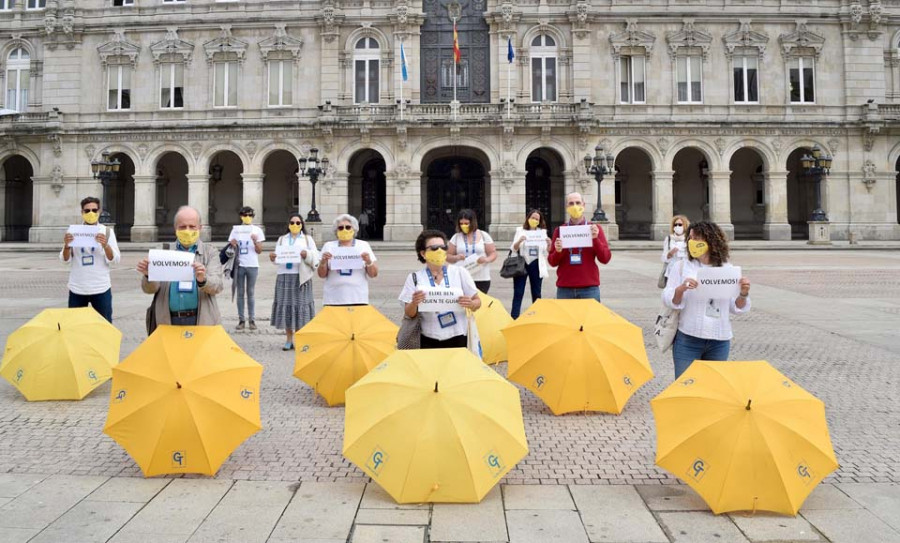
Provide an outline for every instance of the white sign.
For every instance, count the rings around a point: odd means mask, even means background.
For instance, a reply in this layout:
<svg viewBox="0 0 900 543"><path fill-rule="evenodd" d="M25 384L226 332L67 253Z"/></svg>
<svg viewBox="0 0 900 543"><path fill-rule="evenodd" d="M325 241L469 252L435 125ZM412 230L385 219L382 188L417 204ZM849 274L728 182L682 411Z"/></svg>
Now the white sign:
<svg viewBox="0 0 900 543"><path fill-rule="evenodd" d="M740 293L741 267L702 267L698 270L697 283L698 281L697 293L701 298L708 299L730 299L738 297Z"/></svg>
<svg viewBox="0 0 900 543"><path fill-rule="evenodd" d="M72 235L74 239L69 246L73 248L96 248L100 246L95 239L97 235L101 233L101 225L70 225L67 233Z"/></svg>
<svg viewBox="0 0 900 543"><path fill-rule="evenodd" d="M251 241L251 236L253 232L253 225L234 225L229 239L235 239L239 241Z"/></svg>
<svg viewBox="0 0 900 543"><path fill-rule="evenodd" d="M149 252L149 266L148 281L170 282L179 281L193 281L194 277L194 271L192 266L195 256L194 252L182 251L161 250L151 249Z"/></svg>
<svg viewBox="0 0 900 543"><path fill-rule="evenodd" d="M480 255L474 254L466 257L462 262L464 268L471 273L481 265L478 261Z"/></svg>
<svg viewBox="0 0 900 543"><path fill-rule="evenodd" d="M337 246L330 250L332 257L330 261L330 270L348 270L361 269L365 267L365 263L358 249L354 247L343 247Z"/></svg>
<svg viewBox="0 0 900 543"><path fill-rule="evenodd" d="M586 225L564 226L560 227L559 239L561 240L563 248L578 248L591 247L592 243L591 224L584 224Z"/></svg>
<svg viewBox="0 0 900 543"><path fill-rule="evenodd" d="M302 262L302 252L305 248L299 245L295 246L287 245L277 245L275 249L276 257L275 264L299 263Z"/></svg>
<svg viewBox="0 0 900 543"><path fill-rule="evenodd" d="M462 289L458 288L427 287L418 289L426 293L426 299L418 305L418 311L423 312L438 312L442 313L450 311L462 311L462 307L458 304L458 298L463 295Z"/></svg>
<svg viewBox="0 0 900 543"><path fill-rule="evenodd" d="M542 229L538 229L534 230L529 230L524 232L525 238L525 246L531 247L535 246L540 247L545 245L547 237L546 230Z"/></svg>

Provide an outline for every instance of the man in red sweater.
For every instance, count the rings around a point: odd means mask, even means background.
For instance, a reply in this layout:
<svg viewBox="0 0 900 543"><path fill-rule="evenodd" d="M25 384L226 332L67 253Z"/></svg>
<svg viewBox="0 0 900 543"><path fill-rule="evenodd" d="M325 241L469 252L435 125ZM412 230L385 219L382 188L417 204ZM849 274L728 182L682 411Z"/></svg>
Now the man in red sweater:
<svg viewBox="0 0 900 543"><path fill-rule="evenodd" d="M593 298L600 302L599 279L599 269L594 259L605 265L611 260L611 252L603 231L597 224L591 224L592 246L574 249L564 249L559 238L559 227L553 231L551 249L548 259L550 265L557 268L557 299L580 299ZM563 226L570 226L588 224L584 216L584 203L581 193L573 192L566 197L566 209L570 218Z"/></svg>

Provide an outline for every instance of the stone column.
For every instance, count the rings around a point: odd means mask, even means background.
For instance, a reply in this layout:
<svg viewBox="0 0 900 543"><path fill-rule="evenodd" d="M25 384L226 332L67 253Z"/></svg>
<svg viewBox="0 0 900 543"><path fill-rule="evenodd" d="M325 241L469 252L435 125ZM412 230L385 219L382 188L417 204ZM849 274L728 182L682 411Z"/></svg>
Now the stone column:
<svg viewBox="0 0 900 543"><path fill-rule="evenodd" d="M5 170L0 167L0 241L6 241L7 236L6 231L6 185Z"/></svg>
<svg viewBox="0 0 900 543"><path fill-rule="evenodd" d="M617 225L615 199L615 174L613 173L605 176L600 186L602 207L606 215L608 222L601 225L608 240L619 240L619 225Z"/></svg>
<svg viewBox="0 0 900 543"><path fill-rule="evenodd" d="M673 179L674 171L655 171L651 173L652 179L652 210L651 239L656 240L662 240L668 235L672 216L673 216Z"/></svg>
<svg viewBox="0 0 900 543"><path fill-rule="evenodd" d="M241 173L243 192L242 201L244 206L248 206L253 208L255 213L254 223L264 230L263 195L263 180L265 175L261 173Z"/></svg>
<svg viewBox="0 0 900 543"><path fill-rule="evenodd" d="M763 227L763 237L767 240L791 241L791 227L788 221L787 182L788 171L771 171L764 173L764 187L765 221Z"/></svg>
<svg viewBox="0 0 900 543"><path fill-rule="evenodd" d="M157 190L157 179L155 175L134 175L134 223L131 229L131 241L138 242L157 241L158 235L158 228L156 224Z"/></svg>
<svg viewBox="0 0 900 543"><path fill-rule="evenodd" d="M490 172L491 210L490 208L491 221L489 232L494 239L499 242L511 241L517 227L521 226L525 210L525 172L516 171L511 162L507 162L504 169L498 169Z"/></svg>
<svg viewBox="0 0 900 543"><path fill-rule="evenodd" d="M414 241L423 229L421 218L422 174L418 171L410 171L407 165L401 163L400 168L386 173L386 223L384 229L384 241Z"/></svg>
<svg viewBox="0 0 900 543"><path fill-rule="evenodd" d="M718 225L724 232L730 240L734 240L734 227L732 223L731 216L730 183L731 171L725 171L723 172L711 172L708 180L710 192L709 211L710 220Z"/></svg>
<svg viewBox="0 0 900 543"><path fill-rule="evenodd" d="M202 224L201 239L204 241L210 241L212 233L209 222L209 216L210 204L209 199L210 177L209 173L203 173L199 174L187 174L188 188L188 205L198 210L201 215Z"/></svg>

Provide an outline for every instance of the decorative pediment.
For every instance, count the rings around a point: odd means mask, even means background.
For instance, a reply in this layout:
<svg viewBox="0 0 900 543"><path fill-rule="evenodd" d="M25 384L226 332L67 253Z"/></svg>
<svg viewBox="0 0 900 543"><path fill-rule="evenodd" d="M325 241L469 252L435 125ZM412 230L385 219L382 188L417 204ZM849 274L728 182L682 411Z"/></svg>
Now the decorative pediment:
<svg viewBox="0 0 900 543"><path fill-rule="evenodd" d="M264 59L268 59L270 54L274 52L285 52L290 53L292 60L299 60L301 50L304 43L302 39L293 38L288 35L284 24L276 24L274 36L259 42L259 48Z"/></svg>
<svg viewBox="0 0 900 543"><path fill-rule="evenodd" d="M177 27L168 27L166 36L162 41L155 43L150 46L150 51L154 58L154 62L159 62L164 55L173 55L181 58L179 60L186 63L190 62L194 48L193 44L179 38L177 34Z"/></svg>
<svg viewBox="0 0 900 543"><path fill-rule="evenodd" d="M674 58L678 54L678 49L684 47L699 48L704 59L708 58L708 53L713 40L712 35L702 30L695 28L693 18L687 18L683 20L683 28L679 31L667 32L666 37L669 49L670 56Z"/></svg>
<svg viewBox="0 0 900 543"><path fill-rule="evenodd" d="M796 20L796 31L790 34L782 34L779 38L782 48L782 53L785 58L789 58L798 55L797 50L812 50L816 58L818 58L824 45L825 38L810 31L807 27L807 23L805 19Z"/></svg>
<svg viewBox="0 0 900 543"><path fill-rule="evenodd" d="M124 30L116 29L112 40L97 47L100 56L101 62L104 66L111 62L118 64L130 63L134 67L136 65L140 50L140 46L128 41L124 35Z"/></svg>
<svg viewBox="0 0 900 543"><path fill-rule="evenodd" d="M231 25L222 25L221 28L220 36L210 41L203 44L204 51L208 62L213 62L217 57L229 60L234 60L243 61L248 47L248 43L234 38L231 31Z"/></svg>
<svg viewBox="0 0 900 543"><path fill-rule="evenodd" d="M759 58L763 57L769 39L767 35L751 29L751 19L741 19L739 29L722 37L726 50L726 55L728 58L732 57L736 48L754 48L758 50Z"/></svg>
<svg viewBox="0 0 900 543"><path fill-rule="evenodd" d="M648 57L651 52L656 39L655 34L638 29L638 20L634 18L630 18L626 20L626 28L624 32L609 35L609 40L613 49L613 57L618 58L621 54L622 48L643 48Z"/></svg>

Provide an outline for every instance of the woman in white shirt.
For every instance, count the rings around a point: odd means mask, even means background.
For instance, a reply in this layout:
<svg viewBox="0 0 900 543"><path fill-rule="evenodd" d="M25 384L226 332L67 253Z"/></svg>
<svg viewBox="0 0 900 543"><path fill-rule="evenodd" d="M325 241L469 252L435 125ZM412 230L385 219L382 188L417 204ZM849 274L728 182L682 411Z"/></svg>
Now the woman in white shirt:
<svg viewBox="0 0 900 543"><path fill-rule="evenodd" d="M421 349L443 348L466 348L468 331L466 309L476 310L482 305L475 283L466 269L460 266L447 266L448 245L445 233L435 230L425 230L418 236L415 245L418 260L427 265L424 269L411 273L407 278L399 297L400 301L404 303L404 313L409 318L415 318L419 313L419 307L426 299L424 288L454 289L463 294L457 298L458 308L442 312L421 311Z"/></svg>
<svg viewBox="0 0 900 543"><path fill-rule="evenodd" d="M687 253L687 248L685 232L687 232L690 226L690 222L685 215L675 215L672 219L670 225L670 234L665 238L661 261L666 264L665 278L668 278L672 268L686 257Z"/></svg>
<svg viewBox="0 0 900 543"><path fill-rule="evenodd" d="M298 214L292 214L289 219L289 232L278 238L276 246L288 246L300 249L301 262L277 264L278 268L270 324L276 328L285 330L286 340L283 350L293 350L293 332L302 328L315 316L315 305L312 284L313 275L320 259L315 242L311 236L306 235L302 217ZM271 262L276 263L276 252L270 252L269 257Z"/></svg>
<svg viewBox="0 0 900 543"><path fill-rule="evenodd" d="M681 310L678 327L673 346L673 356L676 380L695 360L708 360L723 361L728 359L732 334L730 314L740 314L749 311L751 306L749 295L750 281L742 276L740 280L740 293L738 297L727 299L702 299L697 292L699 269L706 267L731 267L727 239L723 231L714 223L704 221L690 226L688 245L688 257L683 263L673 267L667 286L662 295L663 303L670 308Z"/></svg>
<svg viewBox="0 0 900 543"><path fill-rule="evenodd" d="M548 258L551 240L547 235L547 226L543 215L538 209L532 209L528 214L523 225L517 229L514 235L511 250L516 252L525 259L527 275L514 278L514 293L511 316L514 320L519 316L524 295L526 281L530 281L532 303L541 298L542 290L542 280L549 275ZM526 232L533 236L541 237L540 241L527 240Z"/></svg>
<svg viewBox="0 0 900 543"><path fill-rule="evenodd" d="M478 228L477 214L472 209L464 209L459 212L457 220L457 232L448 242L448 262L465 267L470 273L478 290L487 294L491 283L490 264L496 260L497 256L496 248L493 240L488 233Z"/></svg>
<svg viewBox="0 0 900 543"><path fill-rule="evenodd" d="M320 262L317 269L318 277L325 279L323 287L323 304L340 306L369 304L369 279L377 276L378 270L375 257L369 244L365 241L354 239L359 230L359 224L356 218L348 214L341 214L333 221L333 231L339 240L326 242L323 246ZM356 262L348 267L342 265L337 269L332 269L335 253L339 253L339 259L348 262Z"/></svg>

